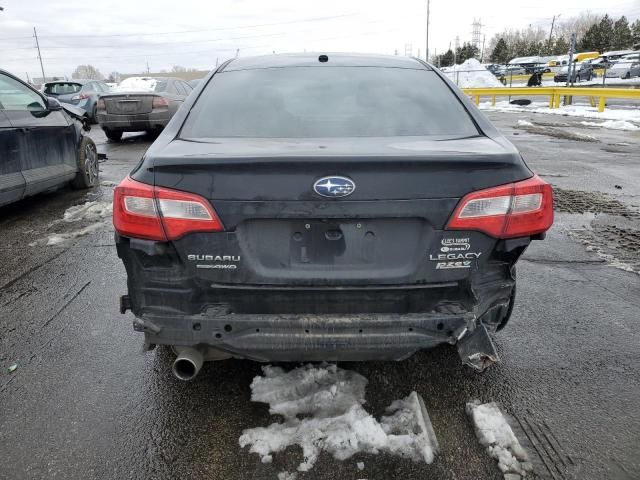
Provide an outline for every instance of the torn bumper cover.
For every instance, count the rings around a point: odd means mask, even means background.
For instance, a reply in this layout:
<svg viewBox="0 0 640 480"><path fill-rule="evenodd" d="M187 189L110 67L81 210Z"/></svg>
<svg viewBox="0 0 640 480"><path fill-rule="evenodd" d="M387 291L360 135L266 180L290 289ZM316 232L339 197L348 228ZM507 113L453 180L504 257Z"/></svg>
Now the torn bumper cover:
<svg viewBox="0 0 640 480"><path fill-rule="evenodd" d="M184 346L202 345L226 352L236 357L262 361L337 361L402 360L422 349L431 348L443 343L454 344L460 339L465 348L463 362L479 370L485 369L489 362L487 358L498 359L494 351L490 353L487 340L476 336L488 337L487 331L473 313L383 314L322 315L272 314L221 314L214 308L197 315L175 316L149 314L134 320L134 330L145 333L145 343ZM484 359L479 364L474 358ZM476 346L480 349L475 352L471 350Z"/></svg>
<svg viewBox="0 0 640 480"><path fill-rule="evenodd" d="M491 365L498 362L499 358L492 340L488 333L485 325L480 322L473 331L462 332L464 333L457 343L458 352L463 363L477 371L482 372Z"/></svg>

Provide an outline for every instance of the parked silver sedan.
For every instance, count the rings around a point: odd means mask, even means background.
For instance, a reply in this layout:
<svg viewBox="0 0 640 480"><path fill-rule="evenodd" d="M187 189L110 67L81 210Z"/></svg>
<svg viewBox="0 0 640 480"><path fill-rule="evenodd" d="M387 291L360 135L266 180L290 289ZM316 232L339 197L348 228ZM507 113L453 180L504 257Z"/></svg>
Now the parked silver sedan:
<svg viewBox="0 0 640 480"><path fill-rule="evenodd" d="M640 76L640 60L635 60L633 61L620 61L613 64L606 72L606 78L617 78L628 79L633 77Z"/></svg>
<svg viewBox="0 0 640 480"><path fill-rule="evenodd" d="M114 89L113 93L102 95L97 104L97 119L108 139L116 142L121 139L123 132L142 131L157 133L163 129L192 90L191 86L181 79L168 77L131 77L124 80Z"/></svg>

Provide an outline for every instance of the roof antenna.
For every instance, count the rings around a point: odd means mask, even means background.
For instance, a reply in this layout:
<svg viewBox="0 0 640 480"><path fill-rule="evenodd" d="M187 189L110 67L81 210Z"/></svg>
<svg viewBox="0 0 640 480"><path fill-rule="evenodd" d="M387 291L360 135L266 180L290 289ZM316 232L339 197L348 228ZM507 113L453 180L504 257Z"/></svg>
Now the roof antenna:
<svg viewBox="0 0 640 480"><path fill-rule="evenodd" d="M324 63L328 61L328 56L325 54L323 54L318 57L319 62Z"/></svg>

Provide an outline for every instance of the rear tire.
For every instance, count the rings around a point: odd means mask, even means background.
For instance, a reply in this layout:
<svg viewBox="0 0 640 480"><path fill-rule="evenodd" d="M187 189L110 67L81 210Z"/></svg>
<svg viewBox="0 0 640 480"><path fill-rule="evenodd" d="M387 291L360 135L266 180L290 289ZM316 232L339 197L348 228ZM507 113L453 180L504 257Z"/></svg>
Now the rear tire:
<svg viewBox="0 0 640 480"><path fill-rule="evenodd" d="M98 124L97 115L97 104L93 107L90 120L92 124Z"/></svg>
<svg viewBox="0 0 640 480"><path fill-rule="evenodd" d="M95 187L99 182L99 169L97 149L95 143L88 137L84 135L79 149L78 158L78 171L75 178L71 182L73 188L80 189L85 189Z"/></svg>
<svg viewBox="0 0 640 480"><path fill-rule="evenodd" d="M106 129L108 128L103 128L103 130L107 138L111 141L112 141L116 142L121 140L123 133L122 131L116 130Z"/></svg>
<svg viewBox="0 0 640 480"><path fill-rule="evenodd" d="M516 294L516 283L515 283L509 299L509 304L507 310L504 316L499 322L497 326L496 331L500 331L506 326L510 319L514 307ZM514 281L516 275L515 266L513 268L513 273Z"/></svg>

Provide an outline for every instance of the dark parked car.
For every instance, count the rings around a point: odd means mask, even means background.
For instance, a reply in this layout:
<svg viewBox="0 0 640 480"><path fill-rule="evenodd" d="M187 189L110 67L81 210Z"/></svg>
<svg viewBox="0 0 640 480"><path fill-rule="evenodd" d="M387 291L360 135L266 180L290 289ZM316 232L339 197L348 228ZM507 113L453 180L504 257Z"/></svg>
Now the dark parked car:
<svg viewBox="0 0 640 480"><path fill-rule="evenodd" d="M591 64L587 62L579 62L574 64L571 77L571 82L578 82L583 80L590 81L594 76L593 68ZM563 66L554 76L554 82L566 82L568 77L568 72L569 66Z"/></svg>
<svg viewBox="0 0 640 480"><path fill-rule="evenodd" d="M96 185L98 181L98 158L94 142L85 133L82 118L83 111L70 106L64 108L77 111L71 113L66 111L56 99L46 97L19 79L0 69L0 206L7 204L38 193L56 188L70 181L75 188L87 188Z"/></svg>
<svg viewBox="0 0 640 480"><path fill-rule="evenodd" d="M158 132L163 129L193 89L185 82L176 78L131 77L122 81L112 93L101 96L98 102L97 111L98 121L109 140L118 141L122 136L123 132L138 131Z"/></svg>
<svg viewBox="0 0 640 480"><path fill-rule="evenodd" d="M442 72L416 59L396 56L326 55L298 54L235 59L222 65L206 79L199 96L191 96L113 195L117 250L128 274L128 295L121 297L121 311L133 310L135 331L144 332L147 347L170 344L178 354L172 369L181 380L195 377L203 361L235 356L261 361L354 360L404 359L421 349L445 343L456 344L463 362L479 370L498 359L489 334L505 326L513 308L516 287L515 264L532 240L543 238L553 221L551 186L532 173L517 150Z"/></svg>
<svg viewBox="0 0 640 480"><path fill-rule="evenodd" d="M58 81L46 83L43 87L43 91L45 95L56 98L59 102L71 104L86 111L93 122L97 122L96 112L97 110L97 103L99 96L110 91L109 87L103 82L95 80L79 80L75 79L71 81Z"/></svg>

